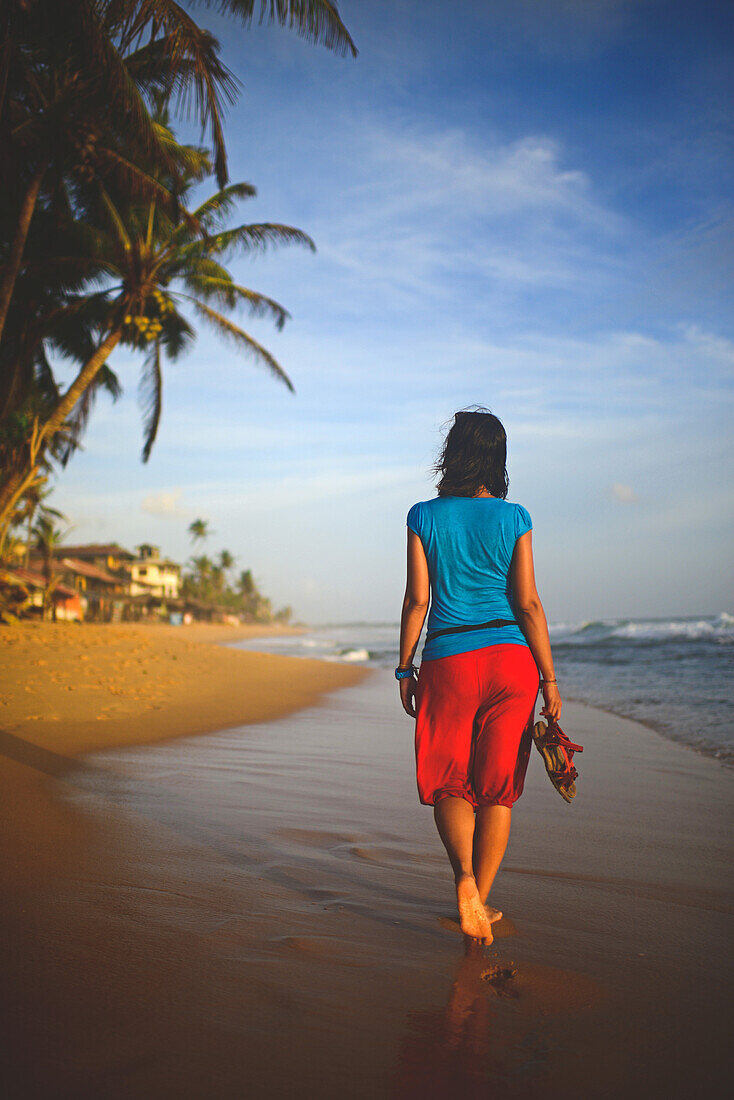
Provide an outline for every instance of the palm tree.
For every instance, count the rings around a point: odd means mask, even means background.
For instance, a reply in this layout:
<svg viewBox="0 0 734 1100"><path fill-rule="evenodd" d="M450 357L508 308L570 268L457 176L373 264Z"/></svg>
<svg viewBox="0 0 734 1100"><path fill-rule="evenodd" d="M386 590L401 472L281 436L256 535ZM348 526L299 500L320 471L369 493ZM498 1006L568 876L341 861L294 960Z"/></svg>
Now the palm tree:
<svg viewBox="0 0 734 1100"><path fill-rule="evenodd" d="M225 575L232 569L236 561L236 559L228 550L224 549L220 551L218 564L223 571Z"/></svg>
<svg viewBox="0 0 734 1100"><path fill-rule="evenodd" d="M251 571L249 569L241 572L237 581L237 589L240 596L240 601L243 613L251 618L255 619L257 604L260 596Z"/></svg>
<svg viewBox="0 0 734 1100"><path fill-rule="evenodd" d="M220 565L214 564L211 569L210 576L211 584L213 592L217 599L221 598L225 584L225 576L224 571Z"/></svg>
<svg viewBox="0 0 734 1100"><path fill-rule="evenodd" d="M237 584L239 591L245 595L251 595L255 589L255 583L250 569L240 572Z"/></svg>
<svg viewBox="0 0 734 1100"><path fill-rule="evenodd" d="M211 579L213 567L212 561L205 555L201 555L192 559L191 563L194 571L193 576L193 585L195 593L198 597L204 599L211 585Z"/></svg>
<svg viewBox="0 0 734 1100"><path fill-rule="evenodd" d="M43 610L43 617L46 618L50 604L53 621L56 621L56 609L52 599L58 580L54 566L54 555L57 548L66 536L67 532L55 527L51 518L42 514L36 522L33 531L35 538L35 548L41 553L45 583Z"/></svg>
<svg viewBox="0 0 734 1100"><path fill-rule="evenodd" d="M53 344L65 354L78 347L81 332L92 351L68 389L53 404L53 411L22 426L20 442L10 453L10 471L0 489L0 531L6 523L15 502L35 479L46 449L57 440L119 342L145 353L140 384L144 421L143 461L147 461L157 433L162 405L162 355L174 360L195 338L195 329L181 310L188 306L202 320L262 364L292 391L294 386L281 366L264 347L210 303L230 311L242 304L253 314L270 316L280 329L290 314L277 301L236 283L221 261L237 250L252 253L276 244L301 244L315 251L313 240L300 230L280 224L264 223L225 228L234 203L255 194L253 186L241 182L219 190L192 212L185 208L186 193L213 169L205 150L177 144L167 124L165 109L161 108L156 123L179 167L180 214L174 220L167 205L154 198L140 203L97 184L96 219L79 228L87 250L86 257L68 256L69 267L85 262L89 273L99 278L106 276L108 285L100 291L73 296L54 316Z"/></svg>
<svg viewBox="0 0 734 1100"><path fill-rule="evenodd" d="M28 233L38 204L63 181L76 182L81 178L102 179L121 168L129 186L147 193L160 191L160 184L150 179L130 155L151 154L162 164L169 158L153 127L145 96L152 80L158 87L169 86L189 68L188 81L205 100L217 149L224 153L219 122L222 93L232 101L237 84L217 59L217 43L203 32L195 36L189 26L188 40L174 50L156 51L151 41L141 53L130 48L141 36L134 29L149 2L122 0L77 0L61 5L54 0L15 0L4 7L2 54L0 64L0 131L11 168L7 178L13 182L5 209L9 221L2 227L9 246L0 281L0 338L3 332L12 294L21 269ZM160 0L159 7L177 7ZM222 164L222 184L227 174Z"/></svg>
<svg viewBox="0 0 734 1100"><path fill-rule="evenodd" d="M45 502L53 491L51 487L46 487L49 478L45 477L28 489L23 497L24 513L22 518L27 524L25 559L25 567L28 569L34 530L34 521L37 515L39 520L47 520L52 524L54 519L62 520L68 522L67 517L59 510L48 506Z"/></svg>
<svg viewBox="0 0 734 1100"><path fill-rule="evenodd" d="M188 532L193 544L205 541L211 534L208 521L201 519L196 519L188 526Z"/></svg>
<svg viewBox="0 0 734 1100"><path fill-rule="evenodd" d="M147 178L128 153L155 154L158 163L167 164L167 152L155 131L147 107L147 97L156 89L176 98L179 109L188 114L192 106L211 136L218 184L221 189L228 179L222 123L222 105L235 102L237 82L218 57L219 45L180 4L165 0L30 0L8 0L0 12L0 130L7 179L13 188L5 194L2 238L8 246L0 260L0 339L21 267L32 219L44 193L53 193L63 179L85 177L102 179L112 172L122 173L138 193L162 195L159 184ZM331 0L216 0L218 9L249 24L259 8L259 20L292 27L300 34L341 54L357 51ZM124 136L124 149L116 148L115 135ZM215 0L202 0L208 8Z"/></svg>

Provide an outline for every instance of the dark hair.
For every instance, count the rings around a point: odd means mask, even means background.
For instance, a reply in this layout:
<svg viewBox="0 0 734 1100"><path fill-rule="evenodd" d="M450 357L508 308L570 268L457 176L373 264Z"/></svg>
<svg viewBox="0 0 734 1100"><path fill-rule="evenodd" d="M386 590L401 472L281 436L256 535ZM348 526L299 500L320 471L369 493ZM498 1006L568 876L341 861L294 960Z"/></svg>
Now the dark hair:
<svg viewBox="0 0 734 1100"><path fill-rule="evenodd" d="M488 410L482 407L475 407L457 412L434 470L439 477L437 487L439 496L475 496L483 486L491 495L505 499L507 495L509 484L506 468L506 434L501 421Z"/></svg>

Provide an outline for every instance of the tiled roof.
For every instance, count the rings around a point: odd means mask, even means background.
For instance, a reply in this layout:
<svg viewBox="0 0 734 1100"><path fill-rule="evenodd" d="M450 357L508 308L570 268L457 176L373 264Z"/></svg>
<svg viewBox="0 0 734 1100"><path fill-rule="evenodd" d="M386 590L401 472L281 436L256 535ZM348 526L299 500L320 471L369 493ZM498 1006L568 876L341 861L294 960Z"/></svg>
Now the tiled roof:
<svg viewBox="0 0 734 1100"><path fill-rule="evenodd" d="M65 545L61 548L65 554L74 557L80 558L111 556L133 560L136 556L131 552L115 544L82 544L84 545L69 546Z"/></svg>
<svg viewBox="0 0 734 1100"><path fill-rule="evenodd" d="M60 561L60 566L69 571L87 578L99 580L108 583L117 585L121 584L121 580L99 567L87 562L71 557L64 556Z"/></svg>
<svg viewBox="0 0 734 1100"><path fill-rule="evenodd" d="M40 573L21 567L15 567L11 569L0 568L0 573L10 580L19 582L26 586L36 588L45 589L46 583L44 576ZM56 584L53 593L67 597L78 596L76 590L62 584Z"/></svg>
<svg viewBox="0 0 734 1100"><path fill-rule="evenodd" d="M0 572L8 578L22 582L24 584L39 588L45 588L45 579L42 574L35 571L18 566L11 569L1 568Z"/></svg>

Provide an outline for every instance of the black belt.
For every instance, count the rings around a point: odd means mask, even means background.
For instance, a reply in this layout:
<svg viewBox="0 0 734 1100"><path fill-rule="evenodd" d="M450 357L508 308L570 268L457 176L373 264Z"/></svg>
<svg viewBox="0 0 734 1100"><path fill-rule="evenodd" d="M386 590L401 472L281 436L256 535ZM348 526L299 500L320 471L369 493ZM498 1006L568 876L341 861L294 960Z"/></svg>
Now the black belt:
<svg viewBox="0 0 734 1100"><path fill-rule="evenodd" d="M508 619L495 619L488 622L474 625L465 625L429 631L426 636L426 642L430 642L437 637L443 635L480 630L490 628L497 628L507 626L518 626L517 621Z"/></svg>

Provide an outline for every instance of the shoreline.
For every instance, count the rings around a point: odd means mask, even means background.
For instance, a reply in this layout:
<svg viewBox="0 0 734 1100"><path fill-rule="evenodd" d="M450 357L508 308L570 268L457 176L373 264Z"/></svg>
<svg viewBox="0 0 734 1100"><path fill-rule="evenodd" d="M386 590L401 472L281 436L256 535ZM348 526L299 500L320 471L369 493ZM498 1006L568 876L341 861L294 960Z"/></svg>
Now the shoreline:
<svg viewBox="0 0 734 1100"><path fill-rule="evenodd" d="M667 637L680 622L665 620L665 637L646 639L643 627L651 627L647 619L636 622L639 632L608 647L609 637L598 644L553 646L563 700L584 703L616 716L636 721L674 743L683 745L730 768L734 763L734 730L730 709L726 703L732 634L731 617L721 613L713 624L696 618L697 634ZM338 659L362 657L366 666L393 669L399 625L362 623L310 628L311 639L280 639L274 647L264 641L261 648L294 655L329 654Z"/></svg>
<svg viewBox="0 0 734 1100"><path fill-rule="evenodd" d="M734 769L734 751L721 747L697 745L681 738L672 737L666 730L659 728L653 724L652 720L630 715L621 710L616 710L571 694L564 694L563 699L564 705L571 703L591 709L611 717L634 723L648 732L656 734L667 744L671 744L691 752L697 756L710 760L730 771ZM727 755L717 755L723 752Z"/></svg>
<svg viewBox="0 0 734 1100"><path fill-rule="evenodd" d="M54 873L56 863L71 865L76 845L86 845L84 831L57 798L58 784L88 752L146 745L178 738L214 734L221 729L269 721L315 704L324 693L358 682L367 672L357 668L235 649L223 643L257 635L258 627L235 628L194 624L190 627L131 624L24 623L0 629L0 674L4 688L0 697L0 873L9 894L19 883L31 883ZM264 634L299 632L277 628Z"/></svg>
<svg viewBox="0 0 734 1100"><path fill-rule="evenodd" d="M175 627L164 624L111 624L37 623L8 627L0 631L0 670L6 685L0 702L0 726L5 735L71 757L108 746L149 743L172 737L211 733L228 727L271 719L312 704L323 693L358 681L368 671L351 666L237 649L227 643L249 638L302 633L300 628L244 626L240 628L206 624Z"/></svg>

